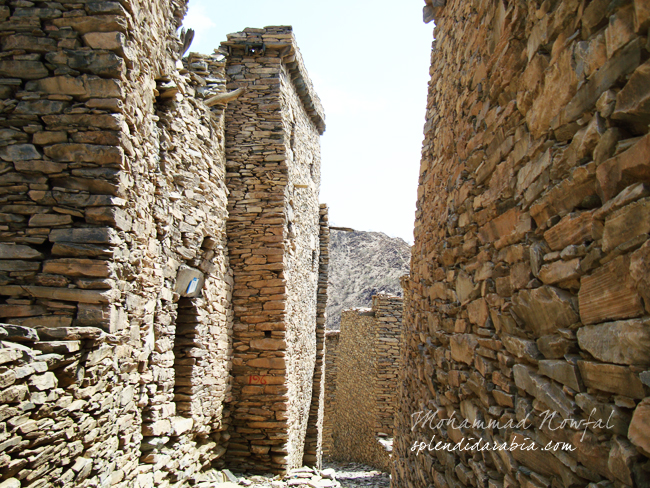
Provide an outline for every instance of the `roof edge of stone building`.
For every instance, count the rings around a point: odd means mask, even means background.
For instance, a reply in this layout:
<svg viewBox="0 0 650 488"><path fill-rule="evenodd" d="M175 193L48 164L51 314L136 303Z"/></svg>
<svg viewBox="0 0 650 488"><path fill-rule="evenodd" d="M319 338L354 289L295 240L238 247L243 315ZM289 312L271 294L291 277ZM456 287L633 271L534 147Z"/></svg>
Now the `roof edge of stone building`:
<svg viewBox="0 0 650 488"><path fill-rule="evenodd" d="M425 0L425 6L423 9L423 21L427 24L436 19L443 9L446 4L446 0Z"/></svg>
<svg viewBox="0 0 650 488"><path fill-rule="evenodd" d="M221 46L227 48L246 46L253 47L252 43L258 43L264 51L271 49L279 51L278 55L288 70L299 97L307 113L321 136L324 132L326 127L324 110L320 99L314 88L306 68L291 26L268 26L263 28L247 28L240 32L228 34L226 41L221 42Z"/></svg>

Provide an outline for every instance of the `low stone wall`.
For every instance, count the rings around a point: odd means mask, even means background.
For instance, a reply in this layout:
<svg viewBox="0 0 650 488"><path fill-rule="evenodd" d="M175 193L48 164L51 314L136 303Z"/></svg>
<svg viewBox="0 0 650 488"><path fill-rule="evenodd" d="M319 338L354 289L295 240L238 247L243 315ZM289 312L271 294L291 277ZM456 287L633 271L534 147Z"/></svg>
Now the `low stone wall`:
<svg viewBox="0 0 650 488"><path fill-rule="evenodd" d="M399 367L399 350L401 331L402 298L385 295L375 295L372 309L353 309L342 312L340 334L330 333L327 340L326 361L329 368L326 373L326 406L324 426L324 455L330 459L361 462L385 470L390 470L390 451L393 433L393 418L397 372Z"/></svg>
<svg viewBox="0 0 650 488"><path fill-rule="evenodd" d="M650 148L649 10L647 1L478 2L426 0L425 17L436 21L419 187L411 275L405 283L404 357L396 423L395 467L392 482L395 488L482 486L500 487L581 486L647 486L650 478L650 338L648 293Z"/></svg>

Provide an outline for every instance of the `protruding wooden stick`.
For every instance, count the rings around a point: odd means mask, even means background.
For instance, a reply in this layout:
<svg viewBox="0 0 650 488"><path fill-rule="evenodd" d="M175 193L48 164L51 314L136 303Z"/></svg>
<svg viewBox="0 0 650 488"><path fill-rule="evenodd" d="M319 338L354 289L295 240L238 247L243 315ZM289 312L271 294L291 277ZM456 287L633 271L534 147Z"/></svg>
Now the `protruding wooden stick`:
<svg viewBox="0 0 650 488"><path fill-rule="evenodd" d="M206 100L205 102L207 106L213 106L219 104L225 104L237 98L246 91L243 87L238 89L231 92L219 94Z"/></svg>

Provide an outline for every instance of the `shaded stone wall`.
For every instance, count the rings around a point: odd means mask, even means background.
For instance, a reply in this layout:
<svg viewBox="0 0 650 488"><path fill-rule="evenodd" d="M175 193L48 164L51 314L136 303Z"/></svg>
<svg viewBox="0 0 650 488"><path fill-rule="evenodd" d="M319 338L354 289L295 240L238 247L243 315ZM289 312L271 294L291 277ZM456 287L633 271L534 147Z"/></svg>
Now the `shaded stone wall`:
<svg viewBox="0 0 650 488"><path fill-rule="evenodd" d="M328 459L362 462L388 471L390 464L390 448L393 431L394 408L396 381L399 364L399 349L401 332L402 298L386 295L374 295L372 309L350 309L342 312L340 334L327 335L326 363L331 370L326 372L326 406L324 424L324 454Z"/></svg>
<svg viewBox="0 0 650 488"><path fill-rule="evenodd" d="M230 193L228 226L229 248L234 275L234 323L233 332L234 416L228 459L232 465L251 470L280 471L302 464L312 391L317 345L317 299L319 272L319 209L320 159L319 136L324 130L323 113L305 70L290 27L269 27L265 29L249 29L229 36L222 46L229 51L227 67L228 89L246 88L246 93L228 107L226 117L227 182Z"/></svg>
<svg viewBox="0 0 650 488"><path fill-rule="evenodd" d="M335 425L334 421L336 414L336 387L338 374L337 365L340 335L340 330L326 330L325 337L325 368L324 391L324 417L322 435L322 456L324 460L330 460L334 459L334 442L333 438Z"/></svg>
<svg viewBox="0 0 650 488"><path fill-rule="evenodd" d="M328 207L324 204L320 204L320 210L319 267L316 330L317 337L316 352L316 359L312 383L312 393L302 465L321 467L322 457L323 422L325 403L325 393L324 389L325 379L325 340L327 316L326 309L328 294L328 274L330 230L328 220Z"/></svg>
<svg viewBox="0 0 650 488"><path fill-rule="evenodd" d="M405 367L401 370L393 487L524 486L648 486L650 336L647 295L649 146L648 5L645 1L483 2L427 2L425 18L436 22L416 219L411 277L405 283ZM463 441L506 444L513 450L435 451L437 441L456 443ZM434 422L414 425L416 412L430 412ZM559 419L589 420L603 424L561 425ZM449 418L469 423L459 429L437 422ZM567 443L573 450L543 450L548 444ZM415 443L425 442L419 455L411 450ZM513 448L514 441L527 447L535 443L536 449Z"/></svg>

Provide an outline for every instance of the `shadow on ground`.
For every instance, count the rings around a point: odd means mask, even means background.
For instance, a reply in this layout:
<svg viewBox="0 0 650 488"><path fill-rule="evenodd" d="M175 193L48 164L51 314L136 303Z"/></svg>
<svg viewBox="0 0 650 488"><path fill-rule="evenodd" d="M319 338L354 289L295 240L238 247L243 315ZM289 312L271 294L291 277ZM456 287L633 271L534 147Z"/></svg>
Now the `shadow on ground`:
<svg viewBox="0 0 650 488"><path fill-rule="evenodd" d="M356 463L347 463L343 462L335 463L323 463L323 468L333 468L336 472L336 478L341 484L342 488L374 487L373 488L390 488L390 475L368 466Z"/></svg>

